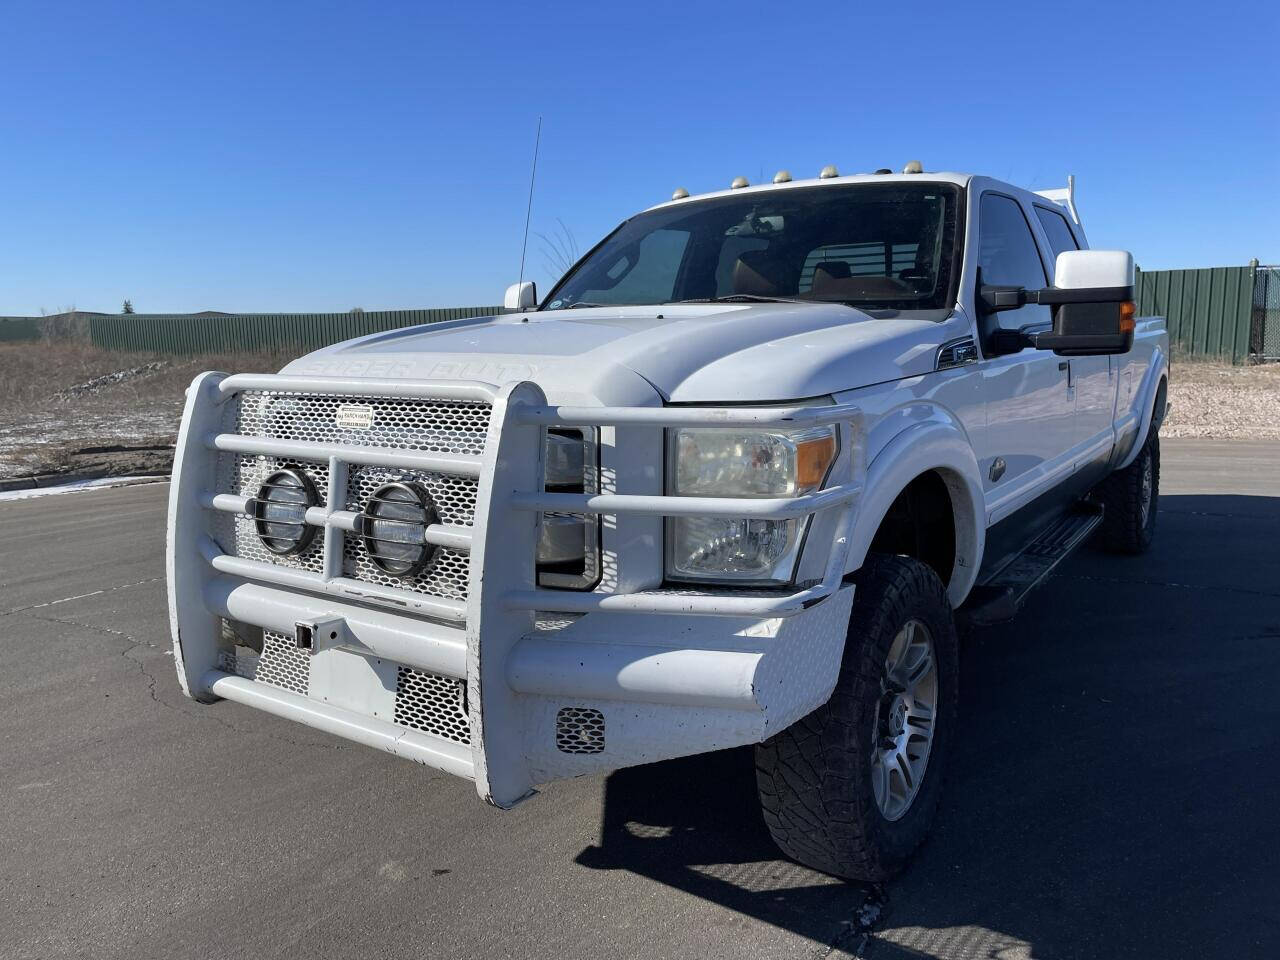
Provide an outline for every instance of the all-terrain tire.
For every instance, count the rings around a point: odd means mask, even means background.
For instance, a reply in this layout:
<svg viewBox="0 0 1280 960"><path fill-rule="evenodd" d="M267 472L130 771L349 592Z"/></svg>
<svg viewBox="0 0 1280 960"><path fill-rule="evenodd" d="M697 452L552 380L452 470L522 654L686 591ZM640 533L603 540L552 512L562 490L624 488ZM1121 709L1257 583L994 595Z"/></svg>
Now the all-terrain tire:
<svg viewBox="0 0 1280 960"><path fill-rule="evenodd" d="M958 644L952 612L943 583L929 566L907 557L872 554L855 577L856 590L839 678L829 702L756 748L757 784L765 822L776 843L787 856L818 870L848 879L878 882L900 873L926 836L937 808L946 760L956 723L958 691ZM872 764L886 677L886 659L896 636L911 619L925 625L932 636L937 683L936 727L923 777L907 811L895 820L886 819L873 793Z"/></svg>
<svg viewBox="0 0 1280 960"><path fill-rule="evenodd" d="M1158 510L1160 465L1159 436L1153 429L1139 454L1130 465L1110 475L1096 490L1097 497L1104 506L1102 529L1103 544L1110 552L1140 555L1148 550L1153 540Z"/></svg>

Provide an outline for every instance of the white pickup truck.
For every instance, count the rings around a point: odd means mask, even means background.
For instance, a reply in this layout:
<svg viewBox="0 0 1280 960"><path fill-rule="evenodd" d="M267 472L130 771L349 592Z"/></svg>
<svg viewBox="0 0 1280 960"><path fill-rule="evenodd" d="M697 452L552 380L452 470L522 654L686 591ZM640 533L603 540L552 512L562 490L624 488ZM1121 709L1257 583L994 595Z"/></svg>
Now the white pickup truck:
<svg viewBox="0 0 1280 960"><path fill-rule="evenodd" d="M1135 318L1132 257L1088 248L1069 190L1038 194L981 176L923 172L913 163L901 174L821 175L675 198L624 221L538 302L531 283L509 289L505 314L375 334L308 354L275 375L201 374L188 392L169 509L168 584L175 658L183 691L200 701L234 700L472 780L482 798L509 808L547 781L754 743L764 820L788 856L839 876L877 880L899 871L928 832L957 720L957 618L983 622L1012 616L1021 598L1096 527L1108 548L1139 553L1151 543L1158 492L1158 431L1165 408L1169 340L1161 318Z"/></svg>

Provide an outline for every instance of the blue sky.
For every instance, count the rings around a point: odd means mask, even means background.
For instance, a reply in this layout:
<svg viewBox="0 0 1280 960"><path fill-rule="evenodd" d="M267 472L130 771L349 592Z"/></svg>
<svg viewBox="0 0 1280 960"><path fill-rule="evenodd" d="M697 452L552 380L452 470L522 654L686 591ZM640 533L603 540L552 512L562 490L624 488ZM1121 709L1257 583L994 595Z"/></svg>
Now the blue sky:
<svg viewBox="0 0 1280 960"><path fill-rule="evenodd" d="M4 1L0 86L0 316L70 307L115 312L130 297L139 311L315 311L497 303L518 272L535 122L545 117L532 230L550 234L562 219L584 251L624 217L685 187L696 193L786 168L799 178L833 162L849 173L921 159L927 168L985 173L1036 189L1057 186L1076 173L1079 205L1094 247L1128 247L1146 269L1280 261L1280 7L1254 3L994 3L612 4L69 3ZM544 291L551 276L537 236L530 236L530 273Z"/></svg>

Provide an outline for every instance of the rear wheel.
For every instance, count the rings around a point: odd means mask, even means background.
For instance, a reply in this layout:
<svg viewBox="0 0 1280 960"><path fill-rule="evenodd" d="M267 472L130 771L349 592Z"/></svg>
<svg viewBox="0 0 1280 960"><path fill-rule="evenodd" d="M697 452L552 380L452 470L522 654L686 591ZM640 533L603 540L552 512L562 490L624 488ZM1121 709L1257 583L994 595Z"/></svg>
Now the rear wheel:
<svg viewBox="0 0 1280 960"><path fill-rule="evenodd" d="M926 836L938 802L944 765L956 719L958 653L952 612L942 582L929 566L910 558L872 554L855 578L856 591L840 676L831 699L819 709L757 747L757 781L764 817L775 841L788 856L816 869L850 879L881 881L900 871Z"/></svg>
<svg viewBox="0 0 1280 960"><path fill-rule="evenodd" d="M1153 539L1158 508L1160 463L1159 439L1154 427L1140 453L1130 465L1112 474L1098 487L1097 494L1104 506L1102 530L1104 546L1113 553L1140 554L1149 549Z"/></svg>

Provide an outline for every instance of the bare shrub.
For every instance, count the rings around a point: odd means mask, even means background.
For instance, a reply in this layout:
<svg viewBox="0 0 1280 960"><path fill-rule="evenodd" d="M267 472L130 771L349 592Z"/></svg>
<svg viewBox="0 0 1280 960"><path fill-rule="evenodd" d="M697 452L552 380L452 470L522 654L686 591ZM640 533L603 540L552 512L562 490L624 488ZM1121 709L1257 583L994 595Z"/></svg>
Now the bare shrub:
<svg viewBox="0 0 1280 960"><path fill-rule="evenodd" d="M40 318L39 325L41 336L45 341L66 340L74 340L87 341L89 337L89 326L88 317L70 306L55 314L45 314Z"/></svg>

